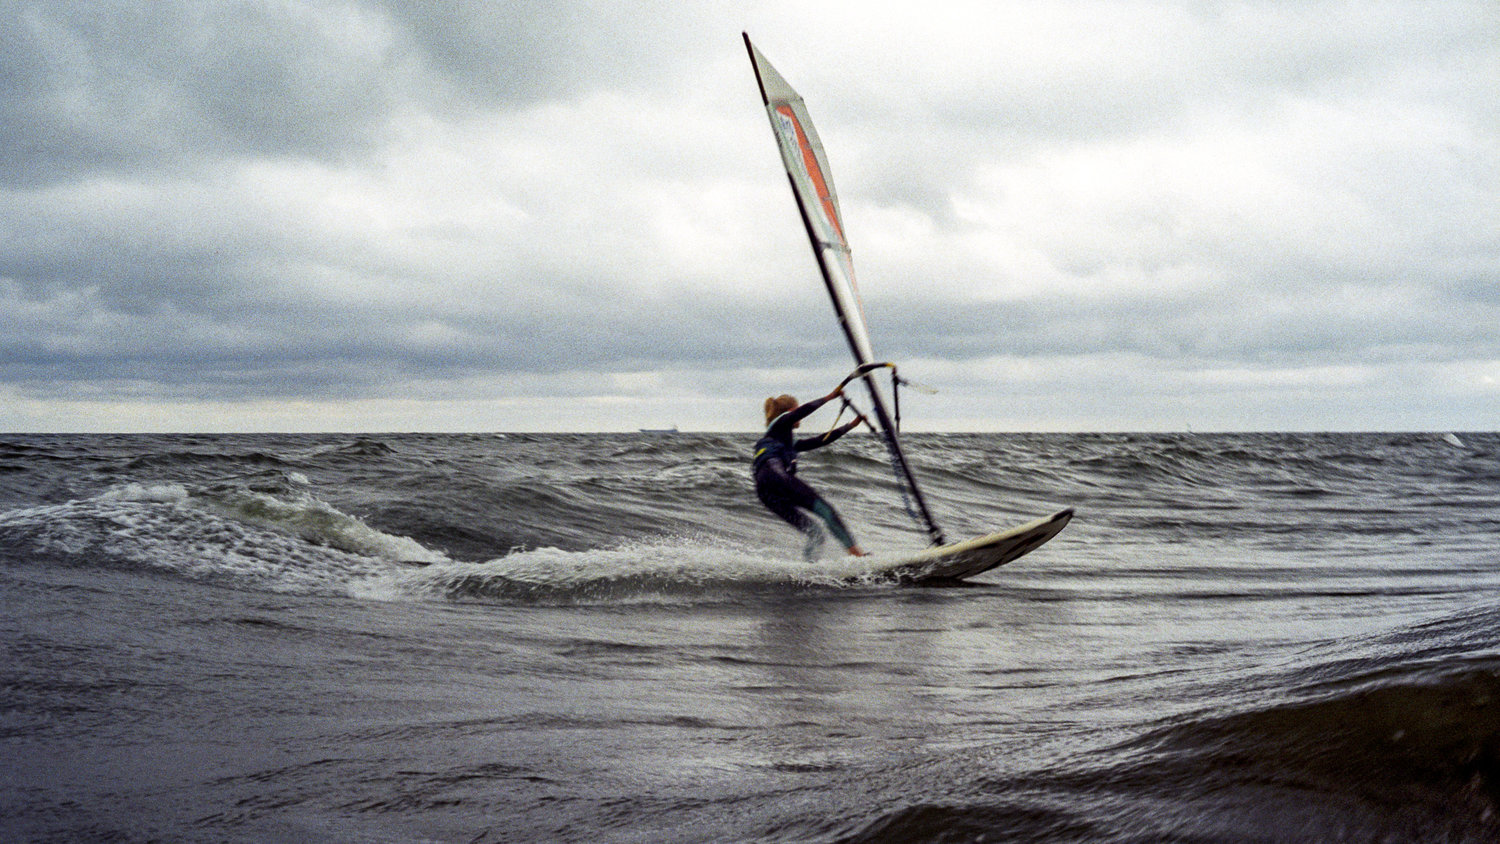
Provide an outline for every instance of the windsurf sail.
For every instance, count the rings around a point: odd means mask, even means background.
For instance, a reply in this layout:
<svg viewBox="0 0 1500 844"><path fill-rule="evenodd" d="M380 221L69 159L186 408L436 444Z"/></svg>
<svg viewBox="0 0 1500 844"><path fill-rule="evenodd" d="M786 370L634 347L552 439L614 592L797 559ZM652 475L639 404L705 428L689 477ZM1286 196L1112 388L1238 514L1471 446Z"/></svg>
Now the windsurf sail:
<svg viewBox="0 0 1500 844"><path fill-rule="evenodd" d="M884 439L896 476L913 515L935 544L944 544L943 534L931 515L904 454L881 389L873 374L881 367L871 366L874 358L839 205L824 149L809 117L802 98L764 58L745 34L744 40L799 211L837 317L868 392L880 433Z"/></svg>

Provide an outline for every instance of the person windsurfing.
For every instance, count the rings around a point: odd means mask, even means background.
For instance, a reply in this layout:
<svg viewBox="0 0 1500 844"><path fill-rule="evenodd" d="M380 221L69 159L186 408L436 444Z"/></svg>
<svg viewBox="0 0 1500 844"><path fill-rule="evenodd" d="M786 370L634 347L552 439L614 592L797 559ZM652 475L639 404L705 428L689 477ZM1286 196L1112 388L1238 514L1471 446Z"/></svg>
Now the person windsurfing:
<svg viewBox="0 0 1500 844"><path fill-rule="evenodd" d="M800 405L794 397L785 394L765 399L764 408L768 429L755 446L752 470L758 498L771 512L808 536L803 555L810 563L816 559L824 539L823 533L807 514L816 515L851 555L865 556L834 508L806 483L796 476L797 453L818 448L833 442L867 420L861 413L854 420L818 436L794 440L793 433L802 420L833 399L843 397L842 386L827 395Z"/></svg>

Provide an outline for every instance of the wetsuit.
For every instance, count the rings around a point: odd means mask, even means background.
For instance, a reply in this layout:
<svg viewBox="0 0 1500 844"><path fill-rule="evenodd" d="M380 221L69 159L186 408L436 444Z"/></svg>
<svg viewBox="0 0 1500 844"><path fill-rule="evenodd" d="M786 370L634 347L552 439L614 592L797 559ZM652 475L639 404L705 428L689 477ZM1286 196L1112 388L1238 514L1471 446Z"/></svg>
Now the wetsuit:
<svg viewBox="0 0 1500 844"><path fill-rule="evenodd" d="M823 541L823 534L803 510L813 513L827 525L828 529L845 548L854 547L854 540L836 511L807 484L795 476L797 454L831 443L860 423L858 419L824 434L793 441L793 429L795 424L818 409L826 402L827 398L810 401L780 415L771 421L765 434L755 445L753 472L758 498L776 515L807 535L808 539L803 555L810 561L815 559Z"/></svg>

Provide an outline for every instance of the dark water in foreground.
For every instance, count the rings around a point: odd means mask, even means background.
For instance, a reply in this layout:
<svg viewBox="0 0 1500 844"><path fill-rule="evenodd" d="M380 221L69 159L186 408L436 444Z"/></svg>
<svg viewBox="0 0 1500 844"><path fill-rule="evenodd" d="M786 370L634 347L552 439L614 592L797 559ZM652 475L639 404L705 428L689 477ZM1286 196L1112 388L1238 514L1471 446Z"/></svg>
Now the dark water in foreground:
<svg viewBox="0 0 1500 844"><path fill-rule="evenodd" d="M74 841L1497 841L1500 825L1500 434L911 436L910 456L950 537L972 536L1072 505L1079 515L1051 545L964 588L924 589L874 582L862 560L802 564L796 537L758 509L745 472L749 436L0 436L0 839ZM875 441L855 436L805 459L804 471L841 509L865 547L890 553L922 542L908 527Z"/></svg>

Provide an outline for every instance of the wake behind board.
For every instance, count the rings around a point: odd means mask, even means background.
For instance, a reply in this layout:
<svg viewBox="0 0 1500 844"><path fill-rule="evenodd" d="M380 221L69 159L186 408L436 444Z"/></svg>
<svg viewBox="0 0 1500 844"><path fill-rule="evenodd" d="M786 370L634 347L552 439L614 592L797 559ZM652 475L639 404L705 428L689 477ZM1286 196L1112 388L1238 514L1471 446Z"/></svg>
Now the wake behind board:
<svg viewBox="0 0 1500 844"><path fill-rule="evenodd" d="M1073 517L1073 510L1069 508L1043 518L1000 532L956 543L922 550L890 565L883 573L896 580L913 583L963 579L985 572L1016 559L1041 546L1061 531Z"/></svg>

